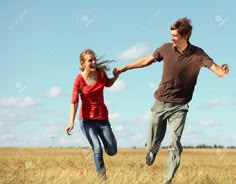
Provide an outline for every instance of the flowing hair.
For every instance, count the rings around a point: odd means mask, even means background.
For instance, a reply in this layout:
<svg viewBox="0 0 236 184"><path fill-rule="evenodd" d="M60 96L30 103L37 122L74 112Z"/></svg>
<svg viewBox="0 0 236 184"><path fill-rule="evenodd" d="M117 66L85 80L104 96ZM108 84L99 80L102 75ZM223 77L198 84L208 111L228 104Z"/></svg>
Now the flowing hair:
<svg viewBox="0 0 236 184"><path fill-rule="evenodd" d="M82 72L84 69L82 65L82 64L85 60L85 55L89 54L93 55L96 60L96 68L99 70L101 70L105 72L105 71L109 71L110 69L110 67L108 65L109 63L116 62L115 60L105 60L100 61L103 57L105 56L98 57L98 59L95 53L92 49L85 49L80 55L80 67L79 67ZM100 62L98 62L99 60Z"/></svg>

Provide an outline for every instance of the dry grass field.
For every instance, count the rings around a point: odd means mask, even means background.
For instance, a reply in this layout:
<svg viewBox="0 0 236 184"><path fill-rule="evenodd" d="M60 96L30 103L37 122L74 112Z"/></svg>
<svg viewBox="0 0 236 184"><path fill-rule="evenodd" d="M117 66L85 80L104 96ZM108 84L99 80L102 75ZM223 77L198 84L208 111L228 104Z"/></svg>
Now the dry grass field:
<svg viewBox="0 0 236 184"><path fill-rule="evenodd" d="M96 176L93 161L91 149L73 148L0 148L0 183L3 184L93 184L97 183L112 184L157 184L162 183L165 170L168 150L161 149L153 166L149 167L146 166L144 160L146 152L145 149L119 149L116 156L110 157L104 154L108 177L106 181L100 181ZM181 165L173 182L175 184L236 184L236 149L184 149L182 157Z"/></svg>

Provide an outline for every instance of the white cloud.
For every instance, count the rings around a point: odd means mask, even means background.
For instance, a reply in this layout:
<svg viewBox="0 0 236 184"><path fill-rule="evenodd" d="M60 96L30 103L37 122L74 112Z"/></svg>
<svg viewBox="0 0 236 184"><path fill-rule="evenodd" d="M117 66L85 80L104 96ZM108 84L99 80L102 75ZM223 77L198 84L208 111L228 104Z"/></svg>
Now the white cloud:
<svg viewBox="0 0 236 184"><path fill-rule="evenodd" d="M183 132L184 136L197 136L201 135L202 132L198 129L200 128L188 127L186 125L186 127Z"/></svg>
<svg viewBox="0 0 236 184"><path fill-rule="evenodd" d="M160 84L156 84L153 82L149 82L148 85L149 88L152 89L152 93L154 93L155 92L159 85Z"/></svg>
<svg viewBox="0 0 236 184"><path fill-rule="evenodd" d="M50 97L56 97L62 95L63 93L60 87L54 86L52 87L47 91L43 94L43 96Z"/></svg>
<svg viewBox="0 0 236 184"><path fill-rule="evenodd" d="M7 109L0 111L0 128L3 124L5 128L6 127L12 126L12 123L16 124L20 122L25 122L31 120L32 116L33 117L32 113L26 112L21 110L15 109Z"/></svg>
<svg viewBox="0 0 236 184"><path fill-rule="evenodd" d="M130 60L138 58L143 57L148 54L148 53L150 49L150 44L146 43L140 43L135 45L123 52L118 56L119 59L124 60Z"/></svg>
<svg viewBox="0 0 236 184"><path fill-rule="evenodd" d="M77 136L78 136L78 133L75 127L72 131L70 136L67 135L65 130L67 125L67 124L64 125L60 123L53 123L47 122L48 125L44 125L45 128L41 135L41 143L43 142L48 144L50 146L57 146L55 147L62 146L73 146L77 147L79 145L78 142L78 138L74 138ZM80 135L80 136L84 136L82 135Z"/></svg>
<svg viewBox="0 0 236 184"><path fill-rule="evenodd" d="M124 129L125 128L121 125L116 127L115 128L115 132L122 132Z"/></svg>
<svg viewBox="0 0 236 184"><path fill-rule="evenodd" d="M135 122L135 124L138 123L145 125L149 124L151 117L151 112L147 112L141 115L136 119L132 122Z"/></svg>
<svg viewBox="0 0 236 184"><path fill-rule="evenodd" d="M155 88L156 88L157 85L153 82L149 82L148 85L148 87L152 89Z"/></svg>
<svg viewBox="0 0 236 184"><path fill-rule="evenodd" d="M81 146L84 147L82 146L90 147L89 143L86 137L80 132L79 133L74 130L70 136L66 135L60 136L60 137L55 139L55 143L56 147L57 145L67 147L69 146L73 147L77 147Z"/></svg>
<svg viewBox="0 0 236 184"><path fill-rule="evenodd" d="M36 105L37 105L37 102L30 97L28 96L26 97L14 97L4 98L0 99L0 106L9 107L18 107L22 108L29 107Z"/></svg>
<svg viewBox="0 0 236 184"><path fill-rule="evenodd" d="M138 132L137 131L135 132L131 130L125 129L122 126L117 128L121 128L117 130L115 128L115 135L117 139L119 147L130 147L134 146L139 147L144 147L146 140L146 134L141 134Z"/></svg>
<svg viewBox="0 0 236 184"><path fill-rule="evenodd" d="M56 137L59 133L59 129L60 127L55 124L52 124L52 125L46 128L43 134L44 137Z"/></svg>
<svg viewBox="0 0 236 184"><path fill-rule="evenodd" d="M206 121L202 121L201 120L200 125L205 126L217 126L221 124L213 120L204 120Z"/></svg>
<svg viewBox="0 0 236 184"><path fill-rule="evenodd" d="M137 133L138 134L136 134L132 136L131 137L130 139L136 143L141 142L145 142L146 138L146 135Z"/></svg>
<svg viewBox="0 0 236 184"><path fill-rule="evenodd" d="M215 99L210 102L204 105L205 108L210 108L218 106L232 106L236 104L235 102L223 100Z"/></svg>
<svg viewBox="0 0 236 184"><path fill-rule="evenodd" d="M230 144L235 145L236 145L236 136L235 135L231 137L232 143Z"/></svg>
<svg viewBox="0 0 236 184"><path fill-rule="evenodd" d="M215 105L224 106L228 106L236 104L235 103L228 101L225 100L225 101L217 99L215 99L211 101L210 104Z"/></svg>
<svg viewBox="0 0 236 184"><path fill-rule="evenodd" d="M123 91L126 87L126 83L125 82L121 80L117 80L112 87L106 89L110 92L118 92Z"/></svg>
<svg viewBox="0 0 236 184"><path fill-rule="evenodd" d="M130 128L129 130L128 125L125 125L125 126L121 124L113 124L111 125L113 130L114 130L115 137L116 137L119 143L122 138L126 138L126 141L129 142L127 139L127 137L130 137L130 132L131 134ZM115 125L117 126L114 126Z"/></svg>
<svg viewBox="0 0 236 184"><path fill-rule="evenodd" d="M16 135L10 133L9 135L9 133L7 134L0 135L0 142L6 142L4 141L8 142L16 139Z"/></svg>
<svg viewBox="0 0 236 184"><path fill-rule="evenodd" d="M77 136L78 136L77 134L76 138L75 135L66 136L68 135L64 136L63 136L59 138L59 145L64 146L71 146L75 147L79 146L79 143L81 139L81 137L83 138L81 134L80 137L81 135L80 139L79 140ZM83 141L86 142L86 141L87 140Z"/></svg>
<svg viewBox="0 0 236 184"><path fill-rule="evenodd" d="M15 134L17 133L12 133L10 129L9 132L5 132L1 133L2 135L0 136L0 140L1 146L8 147L28 147L32 145L33 144L29 144L32 142L32 137L28 138L30 137L27 138L27 135L21 136ZM18 153L23 151L23 148L20 148L20 149L15 152L17 153L18 151Z"/></svg>
<svg viewBox="0 0 236 184"><path fill-rule="evenodd" d="M107 100L109 101L105 101L105 103L108 108L109 109L113 104L112 100Z"/></svg>
<svg viewBox="0 0 236 184"><path fill-rule="evenodd" d="M120 117L120 113L112 113L114 114L109 114L109 119L112 120L119 119Z"/></svg>
<svg viewBox="0 0 236 184"><path fill-rule="evenodd" d="M183 132L182 138L181 139L182 145L189 146L187 145L191 145L193 146L201 144L206 143L206 133L201 130L201 129L193 127L186 127Z"/></svg>
<svg viewBox="0 0 236 184"><path fill-rule="evenodd" d="M118 132L120 132L124 130L124 128L121 124L120 126L115 127L115 131Z"/></svg>

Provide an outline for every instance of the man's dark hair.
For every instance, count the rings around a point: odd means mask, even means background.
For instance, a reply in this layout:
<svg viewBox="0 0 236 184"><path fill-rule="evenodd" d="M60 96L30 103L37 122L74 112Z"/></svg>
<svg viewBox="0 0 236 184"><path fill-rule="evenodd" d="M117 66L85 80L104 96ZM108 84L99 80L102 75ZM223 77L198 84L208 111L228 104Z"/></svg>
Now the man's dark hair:
<svg viewBox="0 0 236 184"><path fill-rule="evenodd" d="M171 30L177 30L178 32L182 37L187 36L187 40L189 40L190 36L191 36L192 30L191 20L186 17L182 18L181 18L174 22L172 26L171 25Z"/></svg>

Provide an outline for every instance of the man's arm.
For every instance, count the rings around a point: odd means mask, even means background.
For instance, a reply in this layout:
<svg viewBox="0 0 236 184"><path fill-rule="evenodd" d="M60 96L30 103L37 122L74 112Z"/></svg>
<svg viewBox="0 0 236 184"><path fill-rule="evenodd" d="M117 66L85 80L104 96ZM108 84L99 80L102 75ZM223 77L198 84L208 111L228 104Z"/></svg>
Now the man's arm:
<svg viewBox="0 0 236 184"><path fill-rule="evenodd" d="M131 63L127 65L117 69L118 74L119 73L124 72L131 69L140 68L145 67L152 64L152 63L156 62L154 57L152 56L154 55L150 55L148 56L147 56L137 60L137 61Z"/></svg>
<svg viewBox="0 0 236 184"><path fill-rule="evenodd" d="M217 76L222 77L223 77L228 74L229 70L229 68L227 64L223 64L220 66L219 66L215 63L214 62L210 68L210 70L214 72Z"/></svg>

